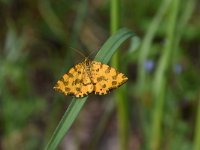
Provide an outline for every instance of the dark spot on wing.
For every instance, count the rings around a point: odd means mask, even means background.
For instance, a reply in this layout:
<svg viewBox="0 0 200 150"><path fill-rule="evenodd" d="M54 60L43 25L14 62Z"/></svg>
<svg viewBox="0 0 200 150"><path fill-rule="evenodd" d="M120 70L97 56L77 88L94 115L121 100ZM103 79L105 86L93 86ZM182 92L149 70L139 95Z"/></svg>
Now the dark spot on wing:
<svg viewBox="0 0 200 150"><path fill-rule="evenodd" d="M72 73L67 73L67 75L71 78L73 78L74 77Z"/></svg>
<svg viewBox="0 0 200 150"><path fill-rule="evenodd" d="M117 83L117 81L112 81L112 85L116 85Z"/></svg>

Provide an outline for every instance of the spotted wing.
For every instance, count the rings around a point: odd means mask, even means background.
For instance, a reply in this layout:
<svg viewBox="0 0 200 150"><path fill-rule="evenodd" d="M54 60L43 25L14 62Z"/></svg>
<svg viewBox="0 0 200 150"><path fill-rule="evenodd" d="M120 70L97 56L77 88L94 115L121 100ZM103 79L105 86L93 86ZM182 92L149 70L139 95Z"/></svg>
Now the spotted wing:
<svg viewBox="0 0 200 150"><path fill-rule="evenodd" d="M103 95L109 93L110 91L111 90L116 88L120 86L128 80L128 78L122 73L120 73L115 69L105 64L100 63L102 62L92 61L91 66L91 79L94 86L94 88L93 90L95 94Z"/></svg>
<svg viewBox="0 0 200 150"><path fill-rule="evenodd" d="M87 95L93 91L93 84L92 84L90 79L86 71L85 72L85 67L83 63L79 63L70 69L69 72L68 72L62 76L60 80L58 80L54 88L56 90L65 94L66 95L72 95L76 97L83 97Z"/></svg>

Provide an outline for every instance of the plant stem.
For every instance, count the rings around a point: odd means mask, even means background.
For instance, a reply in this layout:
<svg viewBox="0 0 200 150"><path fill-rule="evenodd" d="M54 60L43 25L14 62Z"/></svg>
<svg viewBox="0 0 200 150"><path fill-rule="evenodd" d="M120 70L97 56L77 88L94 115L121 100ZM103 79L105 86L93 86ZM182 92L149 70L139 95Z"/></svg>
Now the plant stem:
<svg viewBox="0 0 200 150"><path fill-rule="evenodd" d="M157 69L155 75L155 79L153 92L154 92L155 105L153 113L152 131L150 144L150 148L151 150L155 150L159 149L160 144L161 122L162 124L163 110L164 106L165 94L167 75L168 69L171 61L170 60L172 56L173 52L173 48L175 32L176 23L179 5L179 0L174 0L171 4L172 6L170 10L171 10L169 16L169 21L166 38L166 43Z"/></svg>
<svg viewBox="0 0 200 150"><path fill-rule="evenodd" d="M145 61L146 61L150 51L150 49L152 42L153 39L159 26L161 21L167 10L169 5L171 2L171 0L163 0L161 5L158 11L152 21L149 27L142 43L141 44L139 60L138 75L138 84L139 90L144 89L142 88L146 87L146 71L144 65Z"/></svg>
<svg viewBox="0 0 200 150"><path fill-rule="evenodd" d="M111 34L115 33L119 27L119 0L111 0L111 8L110 21L111 19L110 28ZM117 68L118 68L119 62L118 64L119 60L119 53L117 53L119 52L115 53L112 59L112 65Z"/></svg>
<svg viewBox="0 0 200 150"><path fill-rule="evenodd" d="M120 87L116 93L115 94L116 102L117 102L118 120L118 128L120 144L120 149L123 150L127 150L128 148L128 119L127 104L125 92L125 87ZM111 34L115 33L119 27L120 25L119 26L120 18L119 20L120 12L119 5L120 1L118 0L111 0L111 12L110 17L111 21L110 28ZM119 68L119 52L118 52L113 56L112 61L112 66L116 68Z"/></svg>

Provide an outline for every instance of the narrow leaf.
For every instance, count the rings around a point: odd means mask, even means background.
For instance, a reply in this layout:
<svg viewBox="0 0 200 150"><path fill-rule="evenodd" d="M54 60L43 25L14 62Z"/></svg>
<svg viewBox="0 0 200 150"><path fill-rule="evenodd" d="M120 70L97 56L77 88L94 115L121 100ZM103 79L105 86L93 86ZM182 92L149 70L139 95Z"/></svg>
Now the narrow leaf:
<svg viewBox="0 0 200 150"><path fill-rule="evenodd" d="M73 98L71 103L68 108L57 127L52 136L48 144L45 149L48 150L55 150L56 148L70 128L74 121L77 117L79 113L87 99L87 97L83 97L85 98ZM125 28L123 28L111 36L102 47L97 54L95 58L95 60L100 61L106 64L110 59L115 52L122 43L129 38L130 38L135 35L134 34L133 32Z"/></svg>

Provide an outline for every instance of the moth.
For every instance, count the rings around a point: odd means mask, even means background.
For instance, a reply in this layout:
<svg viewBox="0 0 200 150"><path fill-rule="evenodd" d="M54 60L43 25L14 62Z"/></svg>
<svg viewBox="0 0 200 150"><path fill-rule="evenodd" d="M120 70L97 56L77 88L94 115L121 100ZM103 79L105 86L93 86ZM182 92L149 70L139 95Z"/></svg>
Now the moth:
<svg viewBox="0 0 200 150"><path fill-rule="evenodd" d="M97 61L93 61L85 57L85 60L82 62L77 64L61 77L61 79L57 81L56 85L54 87L55 90L65 94L66 95L71 95L77 97L82 97L86 96L91 93L93 93L99 95L104 95L108 93L113 89L117 88L126 82L128 79L124 74L119 72L114 68L102 63Z"/></svg>

